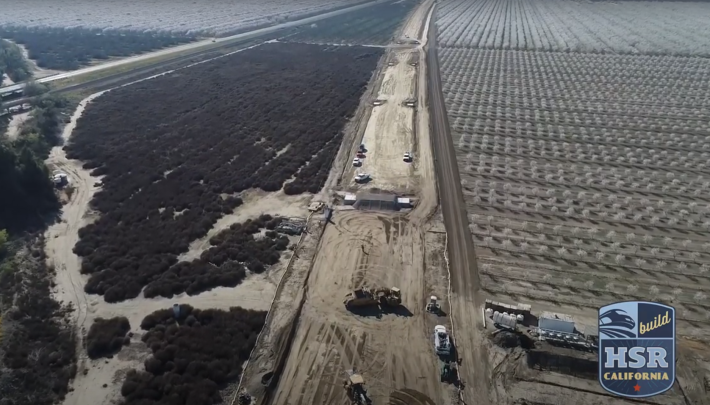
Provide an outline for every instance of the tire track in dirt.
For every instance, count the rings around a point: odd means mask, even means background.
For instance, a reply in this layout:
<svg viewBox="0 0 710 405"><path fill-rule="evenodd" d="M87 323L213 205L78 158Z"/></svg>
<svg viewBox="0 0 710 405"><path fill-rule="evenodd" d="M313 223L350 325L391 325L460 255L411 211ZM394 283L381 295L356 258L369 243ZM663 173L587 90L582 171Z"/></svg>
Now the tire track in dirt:
<svg viewBox="0 0 710 405"><path fill-rule="evenodd" d="M421 393L417 391L410 389L404 389L395 391L391 393L389 400L388 405L437 405L432 399Z"/></svg>

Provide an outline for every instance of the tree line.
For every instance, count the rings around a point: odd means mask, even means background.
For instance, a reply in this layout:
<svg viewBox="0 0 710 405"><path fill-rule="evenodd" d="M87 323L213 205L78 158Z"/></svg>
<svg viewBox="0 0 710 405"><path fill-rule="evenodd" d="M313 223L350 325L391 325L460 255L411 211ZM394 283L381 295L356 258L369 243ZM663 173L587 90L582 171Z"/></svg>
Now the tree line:
<svg viewBox="0 0 710 405"><path fill-rule="evenodd" d="M63 115L69 108L69 101L61 96L45 94L31 101L33 110L28 119L22 126L17 139L11 140L0 137L0 187L3 197L0 201L0 229L6 229L11 232L22 232L43 226L48 215L58 211L59 205L48 170L44 164L51 148L60 143L60 127Z"/></svg>
<svg viewBox="0 0 710 405"><path fill-rule="evenodd" d="M0 38L0 85L3 85L4 77L5 73L12 81L17 82L27 80L32 76L32 70L19 47L11 42Z"/></svg>
<svg viewBox="0 0 710 405"><path fill-rule="evenodd" d="M60 206L47 168L44 163L52 146L59 144L62 116L71 106L69 101L59 96L44 94L36 97L31 103L34 109L21 128L17 139L11 140L2 136L7 126L8 117L0 117L0 234L0 348L0 404L28 403L50 405L61 400L67 392L69 380L76 374L75 339L72 329L67 320L67 308L59 305L50 294L53 283L54 269L48 265L43 249L44 241L37 235Z"/></svg>
<svg viewBox="0 0 710 405"><path fill-rule="evenodd" d="M93 60L103 60L113 57L125 57L140 53L173 46L193 41L196 37L182 34L117 30L91 29L78 27L74 28L42 27L23 27L8 26L0 28L0 38L6 38L26 47L29 59L36 61L38 67L46 69L65 70L74 70L87 65Z"/></svg>

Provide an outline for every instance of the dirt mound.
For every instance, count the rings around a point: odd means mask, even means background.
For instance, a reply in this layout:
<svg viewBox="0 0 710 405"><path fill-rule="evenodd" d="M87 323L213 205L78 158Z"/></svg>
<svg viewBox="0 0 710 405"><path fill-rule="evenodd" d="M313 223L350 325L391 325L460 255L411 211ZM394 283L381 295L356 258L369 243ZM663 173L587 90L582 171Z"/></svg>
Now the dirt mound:
<svg viewBox="0 0 710 405"><path fill-rule="evenodd" d="M388 405L436 405L434 401L423 393L413 390L404 388L404 389L395 391L391 393L389 398Z"/></svg>

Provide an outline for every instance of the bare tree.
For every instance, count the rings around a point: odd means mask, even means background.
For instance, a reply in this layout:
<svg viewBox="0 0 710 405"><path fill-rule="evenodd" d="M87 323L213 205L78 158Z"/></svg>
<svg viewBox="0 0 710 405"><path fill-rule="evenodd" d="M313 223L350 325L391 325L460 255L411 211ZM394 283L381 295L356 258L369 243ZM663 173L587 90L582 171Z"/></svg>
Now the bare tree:
<svg viewBox="0 0 710 405"><path fill-rule="evenodd" d="M617 265L623 263L626 259L626 257L622 254L617 254L614 259Z"/></svg>
<svg viewBox="0 0 710 405"><path fill-rule="evenodd" d="M595 239L599 232L599 230L597 227L593 227L586 230L589 236L589 238L594 239Z"/></svg>
<svg viewBox="0 0 710 405"><path fill-rule="evenodd" d="M654 298L658 296L660 291L659 292L659 288L656 286L654 285L649 288L649 292L652 298Z"/></svg>
<svg viewBox="0 0 710 405"><path fill-rule="evenodd" d="M697 263L697 262L701 255L700 252L694 251L692 252L690 252L689 255L692 260Z"/></svg>
<svg viewBox="0 0 710 405"><path fill-rule="evenodd" d="M610 282L605 285L605 289L609 292L612 292L613 294L615 286L613 282Z"/></svg>
<svg viewBox="0 0 710 405"><path fill-rule="evenodd" d="M704 274L710 271L710 264L705 263L700 267L699 272L700 274Z"/></svg>
<svg viewBox="0 0 710 405"><path fill-rule="evenodd" d="M606 255L604 252L597 252L595 255L596 259L598 262L602 262L605 259Z"/></svg>
<svg viewBox="0 0 710 405"><path fill-rule="evenodd" d="M521 242L519 247L521 252L523 252L527 251L530 247L530 245L526 242Z"/></svg>
<svg viewBox="0 0 710 405"><path fill-rule="evenodd" d="M505 239L502 241L502 245L505 250L511 250L514 245L510 239Z"/></svg>
<svg viewBox="0 0 710 405"><path fill-rule="evenodd" d="M642 238L642 239L644 242L644 243L648 244L653 240L653 236L649 234L644 234Z"/></svg>
<svg viewBox="0 0 710 405"><path fill-rule="evenodd" d="M660 253L660 249L656 247L654 247L650 249L650 251L651 255L655 257Z"/></svg>
<svg viewBox="0 0 710 405"><path fill-rule="evenodd" d="M673 239L667 236L663 238L663 242L664 246L668 247L673 241Z"/></svg>
<svg viewBox="0 0 710 405"><path fill-rule="evenodd" d="M638 290L638 286L634 284L629 284L627 287L627 292L631 294L633 294L637 292Z"/></svg>
<svg viewBox="0 0 710 405"><path fill-rule="evenodd" d="M631 242L635 240L636 238L636 234L634 233L629 233L627 234L626 235L626 240L629 242Z"/></svg>
<svg viewBox="0 0 710 405"><path fill-rule="evenodd" d="M543 256L544 256L548 253L549 249L549 247L545 245L541 245L539 246L538 247L538 253Z"/></svg>
<svg viewBox="0 0 710 405"><path fill-rule="evenodd" d="M484 263L482 266L483 271L486 272L490 272L492 269L492 264L488 263Z"/></svg>
<svg viewBox="0 0 710 405"><path fill-rule="evenodd" d="M542 279L542 280L544 280L542 281L547 283L548 282L552 279L552 275L548 274L545 274Z"/></svg>
<svg viewBox="0 0 710 405"><path fill-rule="evenodd" d="M590 280L584 283L585 288L589 289L593 288L594 284L594 281Z"/></svg>
<svg viewBox="0 0 710 405"><path fill-rule="evenodd" d="M674 290L673 288L672 295L676 297L680 296L683 292L684 291L680 288L675 288Z"/></svg>
<svg viewBox="0 0 710 405"><path fill-rule="evenodd" d="M619 242L612 242L610 246L612 250L617 251L619 251L621 247L621 243Z"/></svg>
<svg viewBox="0 0 710 405"><path fill-rule="evenodd" d="M642 258L636 258L634 262L635 262L636 266L640 268L644 266L646 264L646 260Z"/></svg>
<svg viewBox="0 0 710 405"><path fill-rule="evenodd" d="M685 262L678 262L676 266L678 271L681 273L684 273L688 266L687 265Z"/></svg>
<svg viewBox="0 0 710 405"><path fill-rule="evenodd" d="M563 257L567 255L568 253L567 249L565 247L561 247L557 249L557 254L561 257Z"/></svg>
<svg viewBox="0 0 710 405"><path fill-rule="evenodd" d="M613 231L609 231L606 235L606 238L610 240L611 240L615 239L616 235L616 232L612 230Z"/></svg>
<svg viewBox="0 0 710 405"><path fill-rule="evenodd" d="M694 294L693 299L695 302L700 303L701 301L705 301L707 299L707 295L702 292L699 291Z"/></svg>

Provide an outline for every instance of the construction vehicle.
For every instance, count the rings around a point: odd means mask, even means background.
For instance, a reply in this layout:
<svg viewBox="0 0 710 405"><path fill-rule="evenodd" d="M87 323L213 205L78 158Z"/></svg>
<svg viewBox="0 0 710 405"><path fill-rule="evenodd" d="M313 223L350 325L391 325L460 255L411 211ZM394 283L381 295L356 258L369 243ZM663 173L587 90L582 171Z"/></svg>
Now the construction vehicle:
<svg viewBox="0 0 710 405"><path fill-rule="evenodd" d="M252 402L252 397L244 390L242 390L238 395L238 405L250 405Z"/></svg>
<svg viewBox="0 0 710 405"><path fill-rule="evenodd" d="M364 386L364 378L354 370L347 370L348 378L344 382L344 387L347 393L348 398L350 399L352 404L363 405L367 405L372 404L372 400L367 396L367 392Z"/></svg>
<svg viewBox="0 0 710 405"><path fill-rule="evenodd" d="M440 381L443 382L453 383L458 380L457 367L455 363L448 361L440 361Z"/></svg>
<svg viewBox="0 0 710 405"><path fill-rule="evenodd" d="M447 356L451 355L451 343L449 335L445 326L441 325L437 325L434 329L434 346L436 354L440 356Z"/></svg>
<svg viewBox="0 0 710 405"><path fill-rule="evenodd" d="M427 312L435 314L439 314L441 310L440 304L438 304L437 300L438 300L436 296L431 296L430 298L430 302L427 304L426 309Z"/></svg>
<svg viewBox="0 0 710 405"><path fill-rule="evenodd" d="M362 287L362 288L355 290L351 293L347 294L344 301L344 305L349 309L360 307L379 305L393 307L400 305L402 301L400 289L396 287L388 288L381 288L371 289L367 287Z"/></svg>

